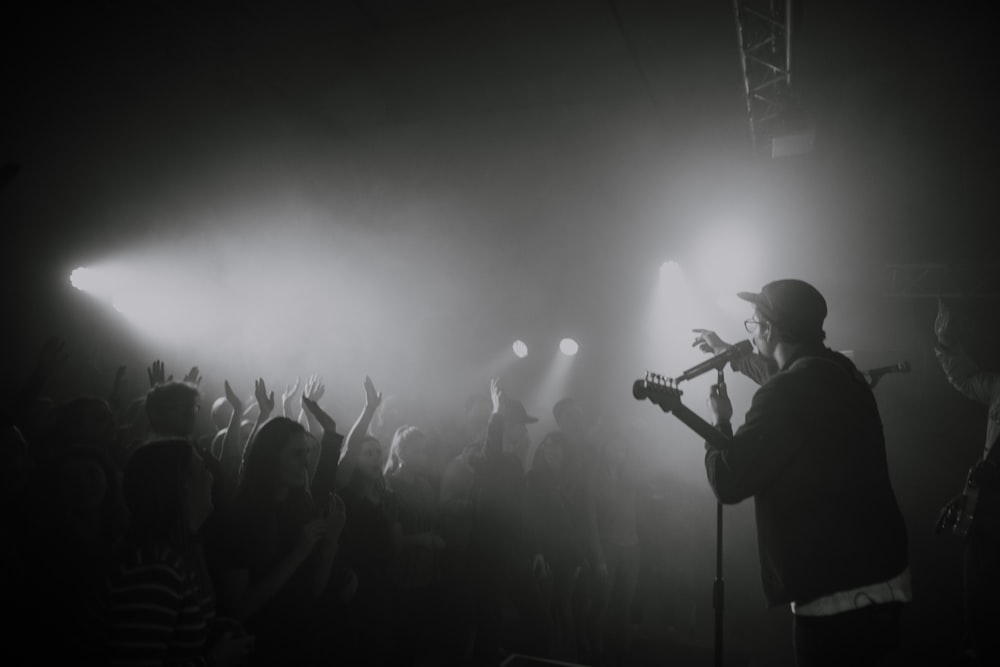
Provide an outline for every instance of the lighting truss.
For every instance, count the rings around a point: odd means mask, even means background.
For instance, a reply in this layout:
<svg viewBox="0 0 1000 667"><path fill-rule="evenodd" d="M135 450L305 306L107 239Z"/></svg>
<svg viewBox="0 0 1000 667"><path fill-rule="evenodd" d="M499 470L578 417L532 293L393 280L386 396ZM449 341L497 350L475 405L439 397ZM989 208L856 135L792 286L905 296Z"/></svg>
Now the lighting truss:
<svg viewBox="0 0 1000 667"><path fill-rule="evenodd" d="M799 112L792 86L792 0L734 0L734 6L751 138L756 152L776 157L779 150L775 140L784 141L802 128L795 127ZM792 150L785 154L805 151ZM811 148L811 137L807 141Z"/></svg>
<svg viewBox="0 0 1000 667"><path fill-rule="evenodd" d="M1000 298L1000 264L968 264L962 265L937 263L925 264L894 264L886 266L887 280L885 296L903 298Z"/></svg>

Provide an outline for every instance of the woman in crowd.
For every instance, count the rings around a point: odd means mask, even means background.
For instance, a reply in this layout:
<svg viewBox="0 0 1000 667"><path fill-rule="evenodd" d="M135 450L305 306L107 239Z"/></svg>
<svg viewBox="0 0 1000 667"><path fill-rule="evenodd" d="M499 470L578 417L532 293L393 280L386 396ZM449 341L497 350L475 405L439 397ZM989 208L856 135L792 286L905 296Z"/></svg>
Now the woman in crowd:
<svg viewBox="0 0 1000 667"><path fill-rule="evenodd" d="M410 664L428 650L429 615L435 613L434 596L440 550L444 548L444 542L437 532L437 496L427 476L427 438L421 430L412 426L401 426L394 435L385 469L386 482L395 499L399 526L396 539L397 551L391 571L393 590L393 636L390 664Z"/></svg>
<svg viewBox="0 0 1000 667"><path fill-rule="evenodd" d="M256 638L256 659L261 664L313 664L317 658L321 633L332 629L323 625L330 619L321 602L329 584L345 514L341 500L332 494L315 504L309 490L310 437L299 423L279 416L261 426L247 452L242 477L232 504L213 522L211 552L221 604L226 612L243 621Z"/></svg>

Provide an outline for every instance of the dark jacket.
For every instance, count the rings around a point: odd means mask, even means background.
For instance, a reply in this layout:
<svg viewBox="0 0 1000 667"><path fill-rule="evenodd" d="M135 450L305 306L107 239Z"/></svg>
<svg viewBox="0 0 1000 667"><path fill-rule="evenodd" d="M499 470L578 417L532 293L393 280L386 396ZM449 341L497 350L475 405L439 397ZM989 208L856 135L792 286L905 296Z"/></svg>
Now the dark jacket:
<svg viewBox="0 0 1000 667"><path fill-rule="evenodd" d="M801 604L829 594L887 580L902 572L908 563L905 525L890 483L882 425L875 399L867 383L849 359L820 345L791 360L756 392L744 424L725 449L708 448L705 462L710 484L721 503L736 503L753 495L764 592L769 606L793 602Z"/></svg>

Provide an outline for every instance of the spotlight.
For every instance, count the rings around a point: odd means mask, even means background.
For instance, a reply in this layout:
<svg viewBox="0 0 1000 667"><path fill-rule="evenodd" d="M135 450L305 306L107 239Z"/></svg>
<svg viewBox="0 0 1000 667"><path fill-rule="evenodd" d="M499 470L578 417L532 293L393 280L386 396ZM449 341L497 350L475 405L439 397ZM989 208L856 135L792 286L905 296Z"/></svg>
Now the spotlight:
<svg viewBox="0 0 1000 667"><path fill-rule="evenodd" d="M121 275L121 271L105 266L97 267L80 267L72 271L69 278L71 285L77 289L103 299L110 299L116 294L122 283L128 284L128 280Z"/></svg>
<svg viewBox="0 0 1000 667"><path fill-rule="evenodd" d="M660 269L660 276L661 280L669 280L678 278L682 272L680 266L676 261L670 260L661 264Z"/></svg>
<svg viewBox="0 0 1000 667"><path fill-rule="evenodd" d="M513 352L517 358L525 358L528 353L528 349L526 343L519 339L514 342L512 346Z"/></svg>
<svg viewBox="0 0 1000 667"><path fill-rule="evenodd" d="M572 356L576 355L579 349L578 343L574 340L570 338L565 338L560 341L559 348L564 355Z"/></svg>

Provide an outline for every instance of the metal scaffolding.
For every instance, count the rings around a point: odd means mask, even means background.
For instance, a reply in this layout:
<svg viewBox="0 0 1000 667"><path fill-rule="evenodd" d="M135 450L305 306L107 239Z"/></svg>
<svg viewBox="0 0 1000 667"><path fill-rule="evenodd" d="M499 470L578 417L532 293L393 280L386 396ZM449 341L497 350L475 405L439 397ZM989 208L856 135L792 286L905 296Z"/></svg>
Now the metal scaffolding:
<svg viewBox="0 0 1000 667"><path fill-rule="evenodd" d="M885 296L903 298L1000 298L1000 264L966 264L968 265L928 263L929 264L894 264L886 266L887 280Z"/></svg>
<svg viewBox="0 0 1000 667"><path fill-rule="evenodd" d="M762 155L773 157L804 152L812 148L813 129L802 114L792 87L792 25L793 11L792 0L734 0L734 7L751 137L755 151Z"/></svg>

